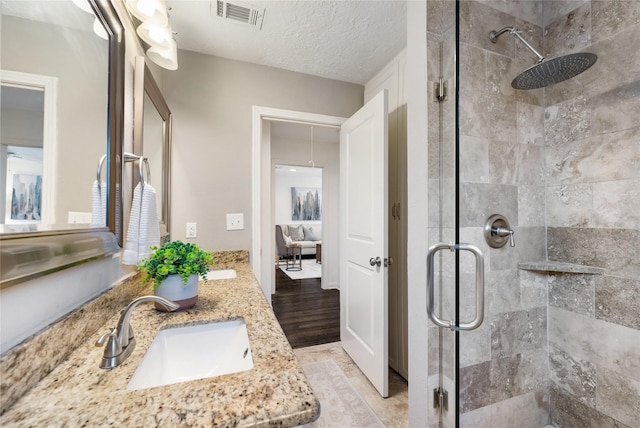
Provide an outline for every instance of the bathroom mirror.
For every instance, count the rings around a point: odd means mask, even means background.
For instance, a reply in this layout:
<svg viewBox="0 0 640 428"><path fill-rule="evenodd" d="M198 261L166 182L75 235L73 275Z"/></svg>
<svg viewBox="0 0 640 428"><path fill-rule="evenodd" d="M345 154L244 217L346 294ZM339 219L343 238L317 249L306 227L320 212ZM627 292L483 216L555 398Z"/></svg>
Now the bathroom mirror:
<svg viewBox="0 0 640 428"><path fill-rule="evenodd" d="M170 167L171 145L171 112L149 68L146 64L143 56L137 56L135 64L134 100L134 153L147 158L150 171L150 183L156 191L161 243L169 239L170 213ZM139 174L134 173L134 188L140 179Z"/></svg>
<svg viewBox="0 0 640 428"><path fill-rule="evenodd" d="M3 198L0 229L0 284L1 288L94 259L110 255L119 250L122 240L121 192L117 191L121 182L122 168L121 162L124 112L124 48L123 27L110 0L38 1L3 0L1 21L2 88L20 88L40 92L43 103L25 103L26 97L18 94L12 117L43 117L40 147L29 148L42 156L42 170L27 169L21 164L10 174L6 174L8 158L27 157L20 146L39 146L31 141L36 139L16 131L7 134L4 121L0 157L3 173L0 182ZM104 155L101 171L105 191L104 210L98 210L103 221L92 226L91 215L95 201L92 197L92 186L96 180L98 167Z"/></svg>

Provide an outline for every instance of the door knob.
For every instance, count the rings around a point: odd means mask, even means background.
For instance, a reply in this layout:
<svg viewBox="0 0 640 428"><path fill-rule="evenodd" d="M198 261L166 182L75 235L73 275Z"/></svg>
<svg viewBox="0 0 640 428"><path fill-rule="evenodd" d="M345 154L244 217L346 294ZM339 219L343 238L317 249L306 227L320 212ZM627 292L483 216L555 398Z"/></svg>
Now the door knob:
<svg viewBox="0 0 640 428"><path fill-rule="evenodd" d="M374 260L374 258L370 258L369 262L371 266L376 266L380 267L382 263L382 261L380 257L376 257Z"/></svg>

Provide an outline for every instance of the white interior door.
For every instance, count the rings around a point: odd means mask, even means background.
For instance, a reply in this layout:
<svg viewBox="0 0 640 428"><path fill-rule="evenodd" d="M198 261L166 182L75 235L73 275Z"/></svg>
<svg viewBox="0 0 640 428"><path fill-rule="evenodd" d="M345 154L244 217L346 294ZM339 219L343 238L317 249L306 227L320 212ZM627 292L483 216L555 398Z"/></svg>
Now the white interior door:
<svg viewBox="0 0 640 428"><path fill-rule="evenodd" d="M388 396L388 290L387 283L388 233L387 202L388 185L387 162L388 152L387 93L384 89L342 125L340 135L340 278L341 336L342 346L384 398Z"/></svg>

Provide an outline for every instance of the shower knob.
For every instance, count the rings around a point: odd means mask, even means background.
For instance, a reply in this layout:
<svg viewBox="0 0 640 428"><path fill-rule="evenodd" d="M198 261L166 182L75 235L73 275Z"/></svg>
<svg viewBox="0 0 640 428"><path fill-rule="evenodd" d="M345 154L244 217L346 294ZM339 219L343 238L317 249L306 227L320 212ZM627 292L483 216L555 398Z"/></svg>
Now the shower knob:
<svg viewBox="0 0 640 428"><path fill-rule="evenodd" d="M493 248L502 248L508 241L511 247L515 247L514 233L505 217L499 214L492 214L486 221L484 227L484 234L486 242Z"/></svg>

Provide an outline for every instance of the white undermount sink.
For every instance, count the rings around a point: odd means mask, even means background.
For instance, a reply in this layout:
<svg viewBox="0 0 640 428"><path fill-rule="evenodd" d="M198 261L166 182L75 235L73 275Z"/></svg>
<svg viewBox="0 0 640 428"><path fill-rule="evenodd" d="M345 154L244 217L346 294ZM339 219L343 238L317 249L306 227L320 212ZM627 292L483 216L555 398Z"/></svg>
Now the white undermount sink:
<svg viewBox="0 0 640 428"><path fill-rule="evenodd" d="M236 278L237 274L235 269L217 269L215 270L211 270L207 272L207 279L212 280L231 279ZM201 281L203 279L201 275L200 277Z"/></svg>
<svg viewBox="0 0 640 428"><path fill-rule="evenodd" d="M126 388L128 390L136 390L212 377L248 370L254 366L245 323L243 319L232 320L180 327L167 328L159 331L136 369Z"/></svg>

